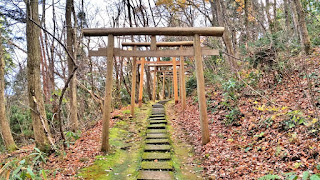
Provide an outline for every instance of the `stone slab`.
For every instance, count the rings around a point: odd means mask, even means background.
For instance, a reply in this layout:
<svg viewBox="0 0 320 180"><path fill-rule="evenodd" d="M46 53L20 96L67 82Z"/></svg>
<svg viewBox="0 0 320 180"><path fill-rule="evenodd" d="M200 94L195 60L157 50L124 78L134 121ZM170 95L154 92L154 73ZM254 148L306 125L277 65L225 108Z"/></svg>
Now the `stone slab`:
<svg viewBox="0 0 320 180"><path fill-rule="evenodd" d="M167 121L165 120L150 120L150 124L161 124L162 123L167 124Z"/></svg>
<svg viewBox="0 0 320 180"><path fill-rule="evenodd" d="M161 104L160 104L156 103L158 104L153 104L152 107L155 108L163 108L165 107Z"/></svg>
<svg viewBox="0 0 320 180"><path fill-rule="evenodd" d="M160 161L156 162L152 161L142 161L141 166L142 169L145 170L173 170L172 162L170 161Z"/></svg>
<svg viewBox="0 0 320 180"><path fill-rule="evenodd" d="M164 139L168 138L168 135L164 133L160 133L156 134L147 134L146 138L149 139Z"/></svg>
<svg viewBox="0 0 320 180"><path fill-rule="evenodd" d="M165 129L166 125L167 124L160 123L162 124L151 124L146 128L151 129Z"/></svg>
<svg viewBox="0 0 320 180"><path fill-rule="evenodd" d="M167 171L150 171L140 170L137 179L140 180L174 180L174 177L173 172Z"/></svg>
<svg viewBox="0 0 320 180"><path fill-rule="evenodd" d="M145 143L146 141L146 144L169 144L169 140L167 139L146 139Z"/></svg>
<svg viewBox="0 0 320 180"><path fill-rule="evenodd" d="M145 160L170 160L171 158L171 154L169 153L161 152L163 153L153 152L145 152L144 154L143 152L142 159Z"/></svg>
<svg viewBox="0 0 320 180"><path fill-rule="evenodd" d="M149 118L154 118L165 117L164 113L163 115L150 115Z"/></svg>
<svg viewBox="0 0 320 180"><path fill-rule="evenodd" d="M149 120L165 120L167 118L163 117L151 117L153 118L149 118Z"/></svg>
<svg viewBox="0 0 320 180"><path fill-rule="evenodd" d="M156 134L163 133L167 133L167 130L165 129L148 129L147 132L147 134Z"/></svg>
<svg viewBox="0 0 320 180"><path fill-rule="evenodd" d="M170 145L159 145L147 144L145 147L145 151L170 151Z"/></svg>

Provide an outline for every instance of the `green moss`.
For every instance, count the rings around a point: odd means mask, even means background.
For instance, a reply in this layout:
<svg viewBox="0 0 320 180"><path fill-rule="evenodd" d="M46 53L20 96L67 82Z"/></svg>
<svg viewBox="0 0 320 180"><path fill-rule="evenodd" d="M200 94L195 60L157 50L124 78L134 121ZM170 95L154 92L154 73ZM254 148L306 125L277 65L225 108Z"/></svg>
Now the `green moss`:
<svg viewBox="0 0 320 180"><path fill-rule="evenodd" d="M144 154L143 152L142 159L150 160L155 159L160 160L167 159L171 159L171 154L169 153L162 152L164 153L156 152L145 152Z"/></svg>
<svg viewBox="0 0 320 180"><path fill-rule="evenodd" d="M145 132L147 115L150 113L148 108L145 110L136 110L136 117L131 120L127 119L122 120L117 122L114 127L110 129L110 133L109 135L111 148L111 152L104 156L97 156L95 161L93 165L86 168L80 170L78 177L85 179L111 179L109 180L118 179L136 179L140 166L139 166L144 147L141 143L144 142L131 137L140 138L145 135L140 132Z"/></svg>
<svg viewBox="0 0 320 180"><path fill-rule="evenodd" d="M150 169L154 170L165 169L172 169L173 167L172 161L160 161L156 162L152 161L143 161L141 164L142 169L147 169L145 170Z"/></svg>
<svg viewBox="0 0 320 180"><path fill-rule="evenodd" d="M12 152L18 149L16 145L14 144L10 145L7 147L7 148L9 152Z"/></svg>
<svg viewBox="0 0 320 180"><path fill-rule="evenodd" d="M122 114L131 114L131 110L124 110L123 109Z"/></svg>
<svg viewBox="0 0 320 180"><path fill-rule="evenodd" d="M200 179L201 175L202 174L200 174L203 169L202 167L193 167L189 165L188 160L188 156L193 156L193 151L191 147L184 143L174 138L170 140L170 144L171 144L173 148L172 155L172 161L175 175L175 179L179 180L190 179ZM168 131L170 135L171 135L174 130L172 126L170 126L170 122L169 120ZM166 107L169 105L174 103L174 101L168 101L170 102L166 103ZM198 162L194 162L192 163L196 163Z"/></svg>

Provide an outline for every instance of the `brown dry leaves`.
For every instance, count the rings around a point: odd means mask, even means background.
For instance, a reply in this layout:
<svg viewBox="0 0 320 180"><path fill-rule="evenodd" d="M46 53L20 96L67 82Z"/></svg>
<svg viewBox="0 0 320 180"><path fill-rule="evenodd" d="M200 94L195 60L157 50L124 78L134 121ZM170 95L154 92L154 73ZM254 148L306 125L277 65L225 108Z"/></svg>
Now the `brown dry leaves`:
<svg viewBox="0 0 320 180"><path fill-rule="evenodd" d="M219 104L222 100L222 92L211 89L206 90L210 95L207 99L215 100L207 107L218 107L214 113L208 112L210 135L211 142L204 146L201 145L201 136L198 104L193 104L192 99L188 99L188 106L184 113L180 111L181 107L179 103L176 107L176 119L172 121L174 128L186 132L182 138L186 139L195 146L196 158L201 158L206 176L213 179L219 178L234 179L254 179L270 173L281 175L288 172L297 172L298 175L304 171L308 170L312 173L319 173L315 166L319 164L319 160L320 145L318 136L313 136L310 132L310 128L304 125L300 125L288 130L283 130L281 124L286 119L288 112L295 110L301 111L306 118L306 122L310 123L315 118L313 109L310 103L310 98L307 92L307 83L305 78L298 78L298 73L286 78L286 82L272 89L266 88L265 94L280 107L274 106L266 100L257 96L245 97L241 97L238 105L240 110L245 116L240 120L242 125L238 127L232 126L226 126L222 121L227 113ZM273 121L268 128L265 122L266 118Z"/></svg>

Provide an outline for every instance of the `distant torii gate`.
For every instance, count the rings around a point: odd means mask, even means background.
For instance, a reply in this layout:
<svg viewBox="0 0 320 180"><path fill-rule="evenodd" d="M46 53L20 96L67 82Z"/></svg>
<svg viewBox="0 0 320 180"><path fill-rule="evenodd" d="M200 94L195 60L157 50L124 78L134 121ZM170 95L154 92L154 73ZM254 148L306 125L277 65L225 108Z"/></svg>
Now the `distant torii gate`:
<svg viewBox="0 0 320 180"><path fill-rule="evenodd" d="M176 66L180 66L181 66L182 70L184 70L184 65L183 67L180 65L185 64L183 60L184 56L180 56L180 63L176 63L178 62L173 57L172 61L160 61L160 53L157 60L158 61L145 61L144 57L143 57L142 61L137 62L137 64L141 64L140 81L139 96L139 107L141 107L142 102L143 80L143 68L146 63L149 67L153 67L157 68L161 66L173 66L174 76L174 87L175 103L179 102L178 101L178 92L176 72ZM158 47L180 47L180 50L182 50L183 46L193 46L193 41L189 41L169 42L156 42L156 38L155 36L151 36L151 42L123 42L122 44L123 48L125 46L139 47L137 46L152 47L149 49L153 50L157 50ZM153 101L155 101L156 92L155 91L156 78L156 73L157 71L155 69L154 73L153 86ZM134 105L135 93L131 93L131 113L133 117L134 115ZM136 78L132 78L132 88L136 82ZM209 51L205 53L212 53L212 50L209 50ZM186 98L185 96L183 102L185 104L186 104L185 100ZM164 52L166 51L160 50L157 51ZM135 66L133 70L134 71L136 71ZM169 56L161 56L164 57L171 57ZM185 88L185 85L182 86ZM175 51L170 50L173 52Z"/></svg>
<svg viewBox="0 0 320 180"><path fill-rule="evenodd" d="M102 138L102 142L101 151L109 151L110 148L109 143L109 123L111 115L112 88L113 80L113 57L116 56L139 57L171 57L188 56L186 55L194 56L196 68L197 86L197 90L199 103L202 144L207 144L210 140L205 93L205 88L203 70L202 55L206 55L201 48L200 41L200 36L214 36L221 37L224 31L224 27L213 27L199 28L189 27L185 28L175 27L165 27L161 28L155 27L150 28L101 28L83 29L83 36L108 36L108 48L101 51L97 51L97 55L102 53L104 56L107 55L107 63L106 86L104 102ZM134 49L133 51L126 51L114 48L114 36L124 36L127 35L149 35L154 36L158 35L171 36L194 36L194 42L193 51L187 50L158 50L151 48L153 50L145 51L138 51ZM92 53L91 56L95 56Z"/></svg>

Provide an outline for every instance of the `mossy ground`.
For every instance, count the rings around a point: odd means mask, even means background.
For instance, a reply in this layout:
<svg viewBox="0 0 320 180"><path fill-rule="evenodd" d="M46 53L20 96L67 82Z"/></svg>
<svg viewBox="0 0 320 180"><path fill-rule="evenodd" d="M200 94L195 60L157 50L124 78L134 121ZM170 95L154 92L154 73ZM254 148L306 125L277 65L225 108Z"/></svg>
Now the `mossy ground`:
<svg viewBox="0 0 320 180"><path fill-rule="evenodd" d="M173 136L173 132L177 129L174 129L170 124L170 120L175 117L167 117L168 121L168 131L171 137L170 142L173 148L172 155L172 159L174 170L175 175L175 179L179 180L192 179L202 179L201 174L203 170L203 168L196 166L192 166L189 164L199 164L196 162L189 163L191 162L189 162L194 153L191 145L189 145ZM174 101L170 101L166 103L166 108L167 112L169 111L171 112L166 114L168 115L169 114L173 114L174 108L171 107L174 105ZM170 107L172 108L167 108Z"/></svg>
<svg viewBox="0 0 320 180"><path fill-rule="evenodd" d="M150 104L146 104L141 108L135 110L136 114L136 117L132 119L126 118L117 122L114 127L110 129L110 136L111 152L104 156L97 156L95 161L93 165L88 167L81 170L78 176L84 179L136 179L138 172L139 167L140 169L141 156L143 152L143 148L142 139L145 134L146 125L146 119L150 112ZM123 114L127 114L126 110Z"/></svg>

